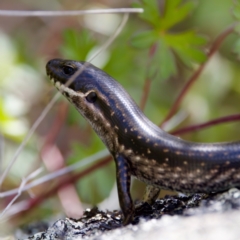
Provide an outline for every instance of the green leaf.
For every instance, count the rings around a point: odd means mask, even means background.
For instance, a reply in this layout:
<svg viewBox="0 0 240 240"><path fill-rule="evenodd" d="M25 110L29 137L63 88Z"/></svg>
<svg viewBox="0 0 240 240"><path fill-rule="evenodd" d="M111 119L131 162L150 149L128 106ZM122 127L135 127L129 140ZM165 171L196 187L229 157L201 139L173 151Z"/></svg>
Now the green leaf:
<svg viewBox="0 0 240 240"><path fill-rule="evenodd" d="M145 20L147 22L156 27L160 26L159 25L160 16L159 7L156 0L142 0L141 3L133 3L133 7L142 8L144 9L144 12L139 15L141 19Z"/></svg>
<svg viewBox="0 0 240 240"><path fill-rule="evenodd" d="M235 0L233 3L233 5L232 12L234 17L239 21L240 19L240 1L239 0Z"/></svg>
<svg viewBox="0 0 240 240"><path fill-rule="evenodd" d="M156 28L160 30L166 30L172 27L178 23L184 20L191 12L195 6L196 5L192 2L187 2L183 4L181 4L182 0L166 0L165 3L163 11L164 12L161 16L161 14L159 10L158 2L155 0L142 0L141 3L136 3L132 5L135 7L139 7L144 9L144 12L140 14L140 18L151 24L154 28Z"/></svg>
<svg viewBox="0 0 240 240"><path fill-rule="evenodd" d="M140 48L148 48L156 41L158 37L156 33L153 31L146 31L137 34L133 36L131 40L131 44L135 47Z"/></svg>
<svg viewBox="0 0 240 240"><path fill-rule="evenodd" d="M103 149L104 149L104 145L97 135L93 132L92 133L91 138L91 142L89 143L87 148L86 145L79 144L79 142L74 142L72 145L72 153L67 162L72 164L75 163L80 159L88 156Z"/></svg>
<svg viewBox="0 0 240 240"><path fill-rule="evenodd" d="M84 202L88 202L94 205L101 201L108 196L113 186L115 177L114 172L115 174L115 167L113 163L112 163L86 176L77 183L77 187L81 198ZM105 147L97 135L93 133L90 139L90 143L88 143L88 146L80 144L79 142L74 142L72 145L72 153L68 160L68 164L72 164L78 162L79 160L91 155L99 151ZM114 174L108 174L112 172Z"/></svg>
<svg viewBox="0 0 240 240"><path fill-rule="evenodd" d="M185 19L190 14L194 7L194 3L191 1L183 2L183 0L166 0L165 2L163 14L161 15L158 9L157 0L146 1L148 0L142 0L140 4L136 5L136 6L145 8L144 14L140 17L152 25L153 29L135 35L132 39L132 45L139 48L149 48L155 44L159 47L153 56L152 63L149 68L149 75L153 76L157 74L157 76L166 79L176 73L175 57L174 52L187 66L192 67L193 63L201 63L206 60L206 56L202 49L206 44L206 40L204 37L200 36L194 31L187 31L178 33L168 32L171 28ZM153 63L155 59L156 63Z"/></svg>
<svg viewBox="0 0 240 240"><path fill-rule="evenodd" d="M193 62L198 63L202 63L206 61L206 56L201 50L192 48L173 48L173 50L175 50L178 55L183 56L184 56L185 60L189 62L188 64L190 67L190 62L193 63ZM183 59L183 57L180 58Z"/></svg>
<svg viewBox="0 0 240 240"><path fill-rule="evenodd" d="M190 45L198 47L203 47L206 43L206 39L203 37L198 35L193 31L189 31L180 33L172 34L167 34L163 36L167 42L169 46L174 46L176 45L184 47L185 46L190 46Z"/></svg>
<svg viewBox="0 0 240 240"><path fill-rule="evenodd" d="M238 57L239 60L240 56L240 39L238 39L235 44L233 48L234 53L236 53Z"/></svg>
<svg viewBox="0 0 240 240"><path fill-rule="evenodd" d="M189 68L193 68L193 63L191 59L190 59L188 55L185 54L185 52L175 48L174 50L173 48L173 50L182 62L182 63L188 67Z"/></svg>
<svg viewBox="0 0 240 240"><path fill-rule="evenodd" d="M240 34L240 22L238 22L235 26L234 31L238 34Z"/></svg>
<svg viewBox="0 0 240 240"><path fill-rule="evenodd" d="M158 78L162 80L165 80L176 73L176 67L173 53L171 51L163 40L159 40L157 44L157 48L148 70L148 76L151 78Z"/></svg>
<svg viewBox="0 0 240 240"><path fill-rule="evenodd" d="M190 14L194 7L195 6L193 2L188 2L179 6L179 5L181 2L181 0L173 0L169 1L165 1L164 15L163 16L161 22L161 28L162 30L166 30L172 27L178 23L182 21Z"/></svg>
<svg viewBox="0 0 240 240"><path fill-rule="evenodd" d="M85 202L92 204L90 205L95 205L101 201L102 201L108 197L113 186L115 181L115 169L114 162L113 162L103 168L97 170L82 179L77 183L77 187L81 200Z"/></svg>
<svg viewBox="0 0 240 240"><path fill-rule="evenodd" d="M82 60L86 60L86 57L90 50L95 46L96 46L96 42L91 36L88 31L84 30L80 32L70 29L68 29L63 32L63 44L61 48L60 47L60 51L65 58L71 59Z"/></svg>
<svg viewBox="0 0 240 240"><path fill-rule="evenodd" d="M205 61L206 59L206 55L201 49L206 43L206 39L202 37L197 35L194 31L189 31L187 32L175 34L165 34L164 38L168 46L174 50L181 59L187 66L191 66L193 62L197 63L201 63Z"/></svg>

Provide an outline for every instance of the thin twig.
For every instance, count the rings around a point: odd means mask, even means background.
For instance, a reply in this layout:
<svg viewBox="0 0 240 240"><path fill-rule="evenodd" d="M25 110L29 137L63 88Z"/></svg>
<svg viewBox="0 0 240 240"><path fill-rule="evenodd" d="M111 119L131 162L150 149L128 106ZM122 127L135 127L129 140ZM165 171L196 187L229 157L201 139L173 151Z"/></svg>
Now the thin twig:
<svg viewBox="0 0 240 240"><path fill-rule="evenodd" d="M74 164L62 169L60 169L54 172L35 180L30 183L25 185L22 189L22 192L30 189L41 184L49 181L56 178L76 170L80 168L80 169L97 161L98 159L99 161L108 156L109 156L109 152L105 149L95 154L83 159L78 161ZM14 195L18 193L18 188L3 192L0 193L0 198L5 198L5 197Z"/></svg>
<svg viewBox="0 0 240 240"><path fill-rule="evenodd" d="M147 76L146 76L144 85L142 95L140 102L140 109L143 111L146 105L147 100L149 95L151 85L153 76L150 76L149 71L147 71ZM152 61L151 61L156 51L157 46L158 45L154 44L150 47L149 54L148 65L147 69L149 69L149 65L152 64Z"/></svg>
<svg viewBox="0 0 240 240"><path fill-rule="evenodd" d="M144 10L141 8L118 8L114 9L103 9L83 10L79 10L59 11L34 11L28 10L30 11L12 10L0 10L0 16L13 17L37 17L35 16L42 17L40 16L49 17L53 17L60 16L58 17L71 16L76 16L90 14L107 14L126 13L142 13Z"/></svg>
<svg viewBox="0 0 240 240"><path fill-rule="evenodd" d="M38 175L43 171L43 168L40 168L36 170L29 175L29 176L22 180L20 187L18 189L17 195L10 201L6 207L0 214L0 219L2 218L7 211L17 199L22 193L22 190L28 181L34 178Z"/></svg>
<svg viewBox="0 0 240 240"><path fill-rule="evenodd" d="M143 111L146 105L149 94L152 81L151 79L147 78L146 77L144 84L143 91L141 99L139 106L142 111Z"/></svg>
<svg viewBox="0 0 240 240"><path fill-rule="evenodd" d="M4 215L0 220L0 224L2 224L7 221L8 221L10 217L17 214L21 211L23 211L27 209L28 207L28 200L21 200L23 201L19 201L13 204Z"/></svg>
<svg viewBox="0 0 240 240"><path fill-rule="evenodd" d="M215 40L210 48L208 53L207 56L207 60L199 66L199 67L193 74L187 82L185 86L183 88L179 95L175 101L168 114L165 118L160 125L163 129L164 127L164 125L176 112L183 99L190 88L197 79L208 62L212 56L219 48L221 44L226 37L233 32L236 25L235 23L224 30Z"/></svg>
<svg viewBox="0 0 240 240"><path fill-rule="evenodd" d="M240 120L240 114L234 114L236 115L232 115L219 118L200 124L190 126L169 132L174 135L181 135L190 132L197 131L201 129L209 127L215 125L229 122L238 121Z"/></svg>
<svg viewBox="0 0 240 240"><path fill-rule="evenodd" d="M108 164L112 161L112 156L108 155L105 159L102 159L101 161L94 163L95 164L82 171L74 175L69 177L58 183L58 184L48 191L41 196L37 198L33 199L30 200L28 208L24 210L28 210L28 211L37 205L41 204L40 203L54 194L60 189L68 184L73 183L94 171Z"/></svg>
<svg viewBox="0 0 240 240"><path fill-rule="evenodd" d="M23 211L30 210L37 205L41 204L40 203L54 194L61 188L67 185L68 184L73 183L87 175L92 172L110 163L112 159L113 158L109 155L110 156L106 156L106 158L98 162L86 169L68 178L61 181L55 186L41 196L35 199L30 200L18 203L14 205L8 210L6 215L4 216L6 217L10 217L14 215L18 214Z"/></svg>
<svg viewBox="0 0 240 240"><path fill-rule="evenodd" d="M54 143L56 140L62 127L63 126L66 119L67 114L68 112L69 106L67 103L63 102L58 106L58 111L53 122L53 123L50 128L51 130L47 135L44 141L44 144L41 150L42 151L44 151L44 148L49 146L50 145L54 144Z"/></svg>

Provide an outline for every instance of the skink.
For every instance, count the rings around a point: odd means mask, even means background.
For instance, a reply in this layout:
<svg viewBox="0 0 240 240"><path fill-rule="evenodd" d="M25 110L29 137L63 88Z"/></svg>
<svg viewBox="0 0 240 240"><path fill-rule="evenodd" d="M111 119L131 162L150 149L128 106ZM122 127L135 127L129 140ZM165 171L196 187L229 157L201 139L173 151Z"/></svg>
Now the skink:
<svg viewBox="0 0 240 240"><path fill-rule="evenodd" d="M202 193L217 192L240 186L240 142L214 143L206 144L186 141L166 133L148 119L139 108L122 86L106 73L89 63L69 60L53 59L48 62L46 67L47 73L53 81L55 85L62 93L90 123L95 131L107 147L114 158L116 165L116 170L118 193L120 205L124 216L124 224L128 224L132 222L135 208L130 193L130 177L132 175L148 184L147 187L144 201L152 204L158 196L160 189L169 189L183 192ZM80 69L80 73L78 73L68 87L68 81Z"/></svg>

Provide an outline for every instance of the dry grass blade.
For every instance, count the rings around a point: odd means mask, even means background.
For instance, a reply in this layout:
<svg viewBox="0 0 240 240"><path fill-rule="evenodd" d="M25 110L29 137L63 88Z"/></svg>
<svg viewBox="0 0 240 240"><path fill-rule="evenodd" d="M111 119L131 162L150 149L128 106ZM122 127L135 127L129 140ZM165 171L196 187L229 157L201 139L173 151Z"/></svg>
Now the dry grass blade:
<svg viewBox="0 0 240 240"><path fill-rule="evenodd" d="M34 17L38 16L40 17L42 16L47 17L66 16L74 16L90 14L107 14L126 13L142 13L144 9L140 8L118 8L114 9L103 9L83 10L63 11L27 11L7 10L0 10L0 16L13 17Z"/></svg>
<svg viewBox="0 0 240 240"><path fill-rule="evenodd" d="M24 179L23 179L19 188L18 187L17 195L9 202L7 206L0 214L0 219L2 218L7 211L17 199L21 194L22 192L22 190L28 181L34 178L41 173L43 169L41 168L37 169L37 170L33 172L28 176Z"/></svg>
<svg viewBox="0 0 240 240"><path fill-rule="evenodd" d="M106 150L104 150L99 152L84 159L80 160L76 163L65 168L60 169L47 175L35 180L30 183L25 185L22 189L21 192L26 191L36 186L56 178L73 171L77 169L82 168L93 163L98 160L100 160L108 156L109 154L110 153ZM11 196L18 193L18 188L12 190L0 193L0 198L5 198L3 197Z"/></svg>

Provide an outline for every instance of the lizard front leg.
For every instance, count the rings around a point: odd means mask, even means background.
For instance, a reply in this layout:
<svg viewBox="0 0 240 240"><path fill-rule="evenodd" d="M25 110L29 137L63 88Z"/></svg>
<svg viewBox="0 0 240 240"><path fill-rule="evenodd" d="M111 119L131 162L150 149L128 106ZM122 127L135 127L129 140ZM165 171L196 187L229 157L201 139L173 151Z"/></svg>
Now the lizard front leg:
<svg viewBox="0 0 240 240"><path fill-rule="evenodd" d="M123 223L123 225L127 225L133 221L134 211L134 207L132 199L130 193L130 189L131 177L129 164L128 164L126 159L121 155L117 155L116 157L115 155L116 169L116 176L117 180L118 194L120 206L122 210L124 218Z"/></svg>

